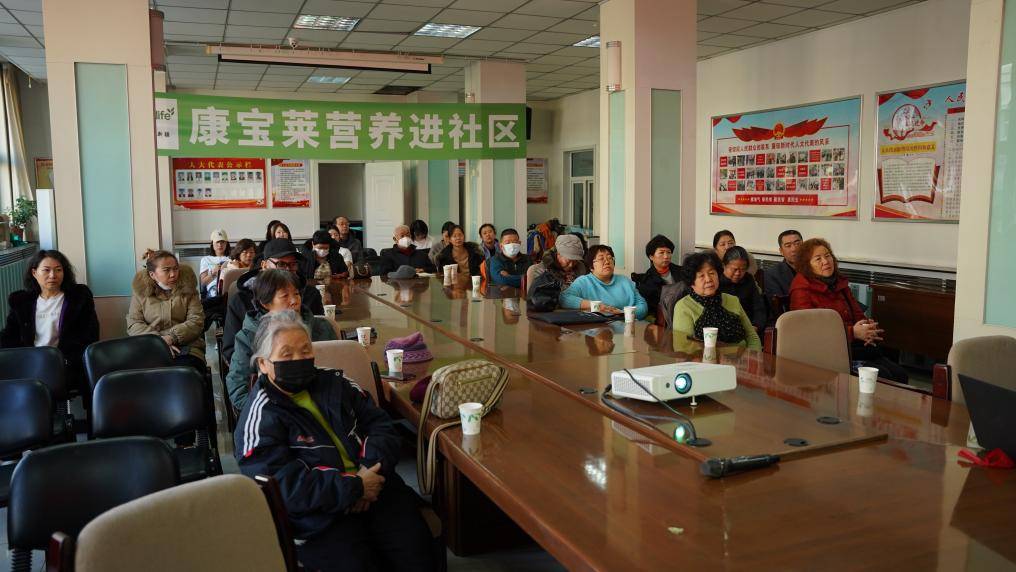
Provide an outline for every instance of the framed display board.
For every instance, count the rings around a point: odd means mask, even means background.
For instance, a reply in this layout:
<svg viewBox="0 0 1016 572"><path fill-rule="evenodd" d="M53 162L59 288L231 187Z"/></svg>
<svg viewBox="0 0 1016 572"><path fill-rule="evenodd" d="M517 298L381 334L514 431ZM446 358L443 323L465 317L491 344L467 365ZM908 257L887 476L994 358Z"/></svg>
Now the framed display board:
<svg viewBox="0 0 1016 572"><path fill-rule="evenodd" d="M191 209L215 209L266 208L266 183L265 160L252 158L172 158L173 197L176 208Z"/></svg>

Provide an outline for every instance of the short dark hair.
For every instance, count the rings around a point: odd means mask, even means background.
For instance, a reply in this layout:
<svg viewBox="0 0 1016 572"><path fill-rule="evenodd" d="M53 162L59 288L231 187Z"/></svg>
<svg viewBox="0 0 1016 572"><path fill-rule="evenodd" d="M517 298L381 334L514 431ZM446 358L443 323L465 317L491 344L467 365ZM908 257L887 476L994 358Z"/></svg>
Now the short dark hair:
<svg viewBox="0 0 1016 572"><path fill-rule="evenodd" d="M507 235L511 235L520 236L517 230L513 228L506 228L500 233L500 237L502 238Z"/></svg>
<svg viewBox="0 0 1016 572"><path fill-rule="evenodd" d="M673 253L675 249L674 243L664 235L656 235L647 243L645 249L647 257L652 257L658 248L667 248Z"/></svg>
<svg viewBox="0 0 1016 572"><path fill-rule="evenodd" d="M278 269L265 269L258 272L252 288L255 300L263 307L267 307L273 300L277 291L287 285L292 286L299 291L296 276L290 272Z"/></svg>
<svg viewBox="0 0 1016 572"><path fill-rule="evenodd" d="M724 266L736 260L742 260L749 264L749 256L747 250L739 246L735 246L728 249L725 253L722 262Z"/></svg>
<svg viewBox="0 0 1016 572"><path fill-rule="evenodd" d="M701 251L688 254L682 261L682 272L685 283L689 286L694 283L696 275L703 266L708 265L712 267L718 274L722 274L722 264L715 252L709 251Z"/></svg>
<svg viewBox="0 0 1016 572"><path fill-rule="evenodd" d="M328 224L325 229L327 233L333 230L337 232L339 232L339 231L338 227L334 224Z"/></svg>
<svg viewBox="0 0 1016 572"><path fill-rule="evenodd" d="M825 247L829 252L833 259L833 266L834 276L839 274L838 261L833 251L829 242L822 238L812 238L803 242L797 254L795 266L795 270L810 279L818 277L811 268L810 261L813 255L814 250L820 247Z"/></svg>
<svg viewBox="0 0 1016 572"><path fill-rule="evenodd" d="M720 239L725 236L729 236L736 241L736 239L731 231L725 229L717 232L714 235L712 243L713 248L715 249Z"/></svg>
<svg viewBox="0 0 1016 572"><path fill-rule="evenodd" d="M429 228L425 221L418 219L413 221L410 225L410 234L412 238L419 236L428 236L429 232Z"/></svg>
<svg viewBox="0 0 1016 572"><path fill-rule="evenodd" d="M324 230L318 230L313 233L311 241L311 244L326 244L330 245L334 242L330 235Z"/></svg>
<svg viewBox="0 0 1016 572"><path fill-rule="evenodd" d="M463 235L465 236L464 228L460 225L458 224L452 223L447 232L448 232L449 238L450 238L452 233L456 230L458 230L462 231Z"/></svg>
<svg viewBox="0 0 1016 572"><path fill-rule="evenodd" d="M442 234L450 234L453 227L458 226L452 221L447 221L442 225L441 230Z"/></svg>
<svg viewBox="0 0 1016 572"><path fill-rule="evenodd" d="M591 270L593 266L593 261L600 252L607 252L611 257L615 257L614 252L610 246L603 244L599 244L590 246L586 253L584 262L585 262L587 268Z"/></svg>
<svg viewBox="0 0 1016 572"><path fill-rule="evenodd" d="M33 273L40 265L44 259L51 258L57 261L62 267L64 272L64 276L61 286L61 291L66 291L68 287L76 284L76 279L73 267L64 254L59 251L55 250L40 250L28 260L23 278L23 285L24 289L37 295L41 293L41 288L33 275Z"/></svg>
<svg viewBox="0 0 1016 572"><path fill-rule="evenodd" d="M164 250L158 250L154 251L149 251L146 255L146 270L149 272L155 272L158 260L169 257L177 261L176 256L171 252Z"/></svg>
<svg viewBox="0 0 1016 572"><path fill-rule="evenodd" d="M782 249L782 239L787 236L791 235L795 235L799 238L803 240L803 236L798 230L789 229L782 232L778 235L778 246Z"/></svg>
<svg viewBox="0 0 1016 572"><path fill-rule="evenodd" d="M237 242L230 251L229 256L231 260L238 260L243 252L248 249L252 248L256 249L256 245L253 240L245 238Z"/></svg>
<svg viewBox="0 0 1016 572"><path fill-rule="evenodd" d="M496 229L493 224L489 223L485 223L480 226L478 231L478 235L482 235L483 230L487 227L490 227L492 231L496 233Z"/></svg>

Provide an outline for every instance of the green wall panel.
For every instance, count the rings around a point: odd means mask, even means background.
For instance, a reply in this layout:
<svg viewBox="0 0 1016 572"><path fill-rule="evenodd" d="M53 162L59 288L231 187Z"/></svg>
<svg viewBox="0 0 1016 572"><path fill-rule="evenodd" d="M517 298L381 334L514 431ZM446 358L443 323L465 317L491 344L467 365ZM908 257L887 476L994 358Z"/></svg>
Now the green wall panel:
<svg viewBox="0 0 1016 572"><path fill-rule="evenodd" d="M651 92L651 121L652 125L651 142L651 235L663 234L677 244L679 240L680 206L681 148L681 91L654 89ZM675 258L679 258L679 253L675 253Z"/></svg>

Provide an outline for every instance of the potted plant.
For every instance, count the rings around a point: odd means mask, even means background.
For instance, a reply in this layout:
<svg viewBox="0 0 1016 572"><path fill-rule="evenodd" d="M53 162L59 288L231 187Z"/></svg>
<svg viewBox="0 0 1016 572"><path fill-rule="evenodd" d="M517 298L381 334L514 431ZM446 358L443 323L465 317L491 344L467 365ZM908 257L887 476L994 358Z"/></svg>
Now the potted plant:
<svg viewBox="0 0 1016 572"><path fill-rule="evenodd" d="M37 216L37 206L36 201L22 197L16 199L14 207L8 212L11 222L12 242L16 244L22 244L26 242L26 229L31 223L32 219Z"/></svg>

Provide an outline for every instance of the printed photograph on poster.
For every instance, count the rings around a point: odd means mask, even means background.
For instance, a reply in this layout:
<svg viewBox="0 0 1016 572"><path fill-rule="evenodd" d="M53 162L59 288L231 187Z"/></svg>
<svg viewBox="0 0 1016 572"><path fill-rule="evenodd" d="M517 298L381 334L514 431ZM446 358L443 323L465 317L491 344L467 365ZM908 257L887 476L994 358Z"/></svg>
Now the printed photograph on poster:
<svg viewBox="0 0 1016 572"><path fill-rule="evenodd" d="M946 84L880 93L877 97L877 141L876 198L873 217L877 220L958 222L960 208L965 106L965 81Z"/></svg>
<svg viewBox="0 0 1016 572"><path fill-rule="evenodd" d="M221 209L266 208L266 189L265 160L250 158L172 158L172 172L174 208L181 209Z"/></svg>
<svg viewBox="0 0 1016 572"><path fill-rule="evenodd" d="M716 215L856 218L861 97L712 118L711 213Z"/></svg>
<svg viewBox="0 0 1016 572"><path fill-rule="evenodd" d="M548 194L546 158L527 158L527 203L547 203L549 199Z"/></svg>
<svg viewBox="0 0 1016 572"><path fill-rule="evenodd" d="M272 208L310 207L311 202L310 169L310 160L300 159L271 159Z"/></svg>

